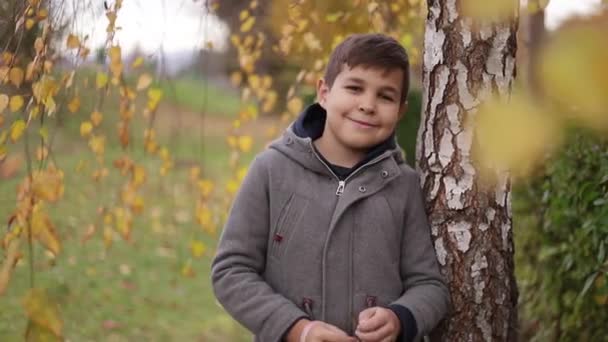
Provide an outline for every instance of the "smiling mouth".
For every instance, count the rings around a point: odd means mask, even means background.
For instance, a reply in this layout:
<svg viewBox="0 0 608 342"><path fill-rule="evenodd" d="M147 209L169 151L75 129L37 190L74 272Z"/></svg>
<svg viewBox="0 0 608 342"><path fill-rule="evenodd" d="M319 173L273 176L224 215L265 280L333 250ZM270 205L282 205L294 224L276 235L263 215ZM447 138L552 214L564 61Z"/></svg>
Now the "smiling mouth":
<svg viewBox="0 0 608 342"><path fill-rule="evenodd" d="M372 124L367 122L357 120L347 117L347 119L356 123L363 126L368 127L378 127L379 125Z"/></svg>

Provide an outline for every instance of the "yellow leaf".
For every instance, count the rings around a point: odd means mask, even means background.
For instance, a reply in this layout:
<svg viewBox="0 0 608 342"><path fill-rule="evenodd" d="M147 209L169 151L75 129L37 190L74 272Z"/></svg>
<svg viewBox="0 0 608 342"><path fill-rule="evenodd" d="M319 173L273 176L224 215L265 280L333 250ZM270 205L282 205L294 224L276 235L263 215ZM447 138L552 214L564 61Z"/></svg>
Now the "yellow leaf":
<svg viewBox="0 0 608 342"><path fill-rule="evenodd" d="M82 122L80 128L80 132L81 136L86 137L90 135L92 131L93 127L93 124L89 121L84 121L86 122Z"/></svg>
<svg viewBox="0 0 608 342"><path fill-rule="evenodd" d="M80 108L81 102L80 103L80 98L77 96L73 97L67 106L69 111L72 113L76 113Z"/></svg>
<svg viewBox="0 0 608 342"><path fill-rule="evenodd" d="M481 164L480 170L493 172L497 170L509 170L513 175L520 176L528 175L536 164L541 161L549 151L560 143L561 139L560 123L540 108L535 106L533 101L518 95L513 95L508 104L497 101L488 102L481 107L476 118L476 134L478 141L474 159Z"/></svg>
<svg viewBox="0 0 608 342"><path fill-rule="evenodd" d="M5 94L0 94L0 114L8 107L9 101L9 97Z"/></svg>
<svg viewBox="0 0 608 342"><path fill-rule="evenodd" d="M80 47L80 42L79 38L72 34L69 34L66 42L68 49L76 49Z"/></svg>
<svg viewBox="0 0 608 342"><path fill-rule="evenodd" d="M231 74L230 79L233 86L238 87L241 83L243 78L241 73L237 71L236 71Z"/></svg>
<svg viewBox="0 0 608 342"><path fill-rule="evenodd" d="M195 273L192 267L192 263L190 259L189 259L186 264L185 263L181 270L181 274L185 277L190 277L188 278L194 277Z"/></svg>
<svg viewBox="0 0 608 342"><path fill-rule="evenodd" d="M202 196L205 198L209 197L213 190L214 186L213 182L209 180L201 180L197 182L198 186Z"/></svg>
<svg viewBox="0 0 608 342"><path fill-rule="evenodd" d="M133 69L137 68L143 64L144 60L144 58L140 56L133 61L132 66Z"/></svg>
<svg viewBox="0 0 608 342"><path fill-rule="evenodd" d="M96 83L97 89L100 89L106 86L108 82L108 76L107 74L102 72L98 72L96 76Z"/></svg>
<svg viewBox="0 0 608 342"><path fill-rule="evenodd" d="M150 88L148 91L148 97L149 99L148 104L148 108L151 110L155 110L159 103L162 97L163 93L161 89L157 88Z"/></svg>
<svg viewBox="0 0 608 342"><path fill-rule="evenodd" d="M103 118L103 114L98 111L94 111L91 115L90 120L91 118L92 125L96 127L99 126Z"/></svg>
<svg viewBox="0 0 608 342"><path fill-rule="evenodd" d="M238 142L239 149L244 152L249 152L251 149L253 144L253 140L251 136L240 136Z"/></svg>
<svg viewBox="0 0 608 342"><path fill-rule="evenodd" d="M13 143L17 141L23 134L26 128L26 124L22 119L18 119L11 125L10 134L10 138Z"/></svg>
<svg viewBox="0 0 608 342"><path fill-rule="evenodd" d="M249 17L249 11L245 9L246 10L242 10L239 15L239 20L243 21Z"/></svg>
<svg viewBox="0 0 608 342"><path fill-rule="evenodd" d="M55 256L59 254L61 247L60 241L54 226L50 220L47 213L38 205L36 205L32 213L31 219L32 233L35 238L48 250L54 254Z"/></svg>
<svg viewBox="0 0 608 342"><path fill-rule="evenodd" d="M4 83L7 78L9 74L10 70L11 69L7 66L0 66L0 83Z"/></svg>
<svg viewBox="0 0 608 342"><path fill-rule="evenodd" d="M141 166L134 166L132 170L132 182L134 187L138 187L142 185L145 182L146 178L146 173L145 169Z"/></svg>
<svg viewBox="0 0 608 342"><path fill-rule="evenodd" d="M43 20L47 18L48 16L48 10L44 8L40 8L38 12L37 13L36 18L39 20Z"/></svg>
<svg viewBox="0 0 608 342"><path fill-rule="evenodd" d="M113 231L110 226L105 226L104 229L103 234L104 244L106 248L108 248L112 245L114 232Z"/></svg>
<svg viewBox="0 0 608 342"><path fill-rule="evenodd" d="M44 289L34 288L29 290L28 291L23 300L23 305L29 319L40 326L48 329L56 336L61 337L62 335L63 323L60 317L58 304L54 301Z"/></svg>
<svg viewBox="0 0 608 342"><path fill-rule="evenodd" d="M235 180L229 180L227 183L226 188L227 192L231 195L233 195L237 192L239 187L239 183Z"/></svg>
<svg viewBox="0 0 608 342"><path fill-rule="evenodd" d="M15 87L20 87L24 79L24 71L20 68L16 67L11 69L9 75L9 79L13 85L17 86Z"/></svg>
<svg viewBox="0 0 608 342"><path fill-rule="evenodd" d="M251 16L252 17L249 17L241 24L240 31L244 33L249 32L252 28L255 23L255 17Z"/></svg>
<svg viewBox="0 0 608 342"><path fill-rule="evenodd" d="M36 38L34 46L35 48L36 53L39 54L41 53L44 47L44 42L42 38L41 37L37 37L39 38Z"/></svg>
<svg viewBox="0 0 608 342"><path fill-rule="evenodd" d="M64 190L63 179L63 171L55 168L49 168L46 170L40 171L34 174L33 177L34 182L32 186L34 194L39 198L49 202L57 202L63 195Z"/></svg>
<svg viewBox="0 0 608 342"><path fill-rule="evenodd" d="M139 77L136 89L139 91L145 89L149 87L153 80L152 76L146 72Z"/></svg>
<svg viewBox="0 0 608 342"><path fill-rule="evenodd" d="M36 23L36 21L30 18L27 18L25 22L26 30L30 30Z"/></svg>
<svg viewBox="0 0 608 342"><path fill-rule="evenodd" d="M288 101L287 107L290 113L294 114L295 115L300 113L302 109L303 105L303 103L301 99L297 97L294 97Z"/></svg>
<svg viewBox="0 0 608 342"><path fill-rule="evenodd" d="M190 246L191 252L194 257L199 258L203 256L206 250L206 248L203 242L197 240L193 240L195 241L192 241Z"/></svg>
<svg viewBox="0 0 608 342"><path fill-rule="evenodd" d="M2 296L7 288L10 277L16 263L19 258L19 249L20 239L16 238L11 240L6 247L5 256L1 263L0 270L0 296ZM16 230L13 228L14 232Z"/></svg>
<svg viewBox="0 0 608 342"><path fill-rule="evenodd" d="M93 152L97 155L101 155L104 153L105 149L105 137L103 136L92 136L89 141L89 146Z"/></svg>
<svg viewBox="0 0 608 342"><path fill-rule="evenodd" d="M110 58L110 63L113 64L120 64L121 62L121 50L120 46L112 46L109 50L108 54Z"/></svg>

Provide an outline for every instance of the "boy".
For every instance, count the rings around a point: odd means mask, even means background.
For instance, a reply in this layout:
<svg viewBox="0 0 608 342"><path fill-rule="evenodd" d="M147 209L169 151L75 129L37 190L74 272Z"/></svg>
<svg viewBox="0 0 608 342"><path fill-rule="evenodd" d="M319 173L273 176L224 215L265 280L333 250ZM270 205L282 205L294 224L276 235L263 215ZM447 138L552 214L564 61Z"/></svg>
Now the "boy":
<svg viewBox="0 0 608 342"><path fill-rule="evenodd" d="M359 341L413 341L428 333L448 311L449 294L439 271L424 210L418 178L415 171L405 164L401 150L395 143L395 127L405 109L409 82L409 65L406 53L396 40L380 34L351 35L334 49L324 77L317 84L317 103L308 107L286 131L253 161L233 204L212 265L212 281L217 299L232 316L256 335L255 340L267 342Z"/></svg>

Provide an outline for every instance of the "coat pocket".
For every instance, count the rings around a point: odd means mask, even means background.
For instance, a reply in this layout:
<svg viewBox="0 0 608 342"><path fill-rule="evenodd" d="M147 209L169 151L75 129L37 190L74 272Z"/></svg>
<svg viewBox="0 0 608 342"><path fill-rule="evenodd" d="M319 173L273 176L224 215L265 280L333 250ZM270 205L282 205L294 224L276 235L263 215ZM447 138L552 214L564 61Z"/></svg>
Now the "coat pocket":
<svg viewBox="0 0 608 342"><path fill-rule="evenodd" d="M280 258L283 254L286 248L294 230L297 226L305 210L308 203L307 199L299 195L294 193L288 199L281 210L275 222L270 241L269 255L275 258Z"/></svg>

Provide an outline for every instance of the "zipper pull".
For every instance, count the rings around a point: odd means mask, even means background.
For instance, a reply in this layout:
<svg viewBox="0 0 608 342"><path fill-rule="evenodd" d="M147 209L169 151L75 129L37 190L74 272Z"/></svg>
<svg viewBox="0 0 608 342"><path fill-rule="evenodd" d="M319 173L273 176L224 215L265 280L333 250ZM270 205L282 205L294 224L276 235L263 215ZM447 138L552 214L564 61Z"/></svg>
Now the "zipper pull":
<svg viewBox="0 0 608 342"><path fill-rule="evenodd" d="M345 181L339 181L338 187L336 191L336 195L339 196L341 196L344 190L345 185Z"/></svg>

